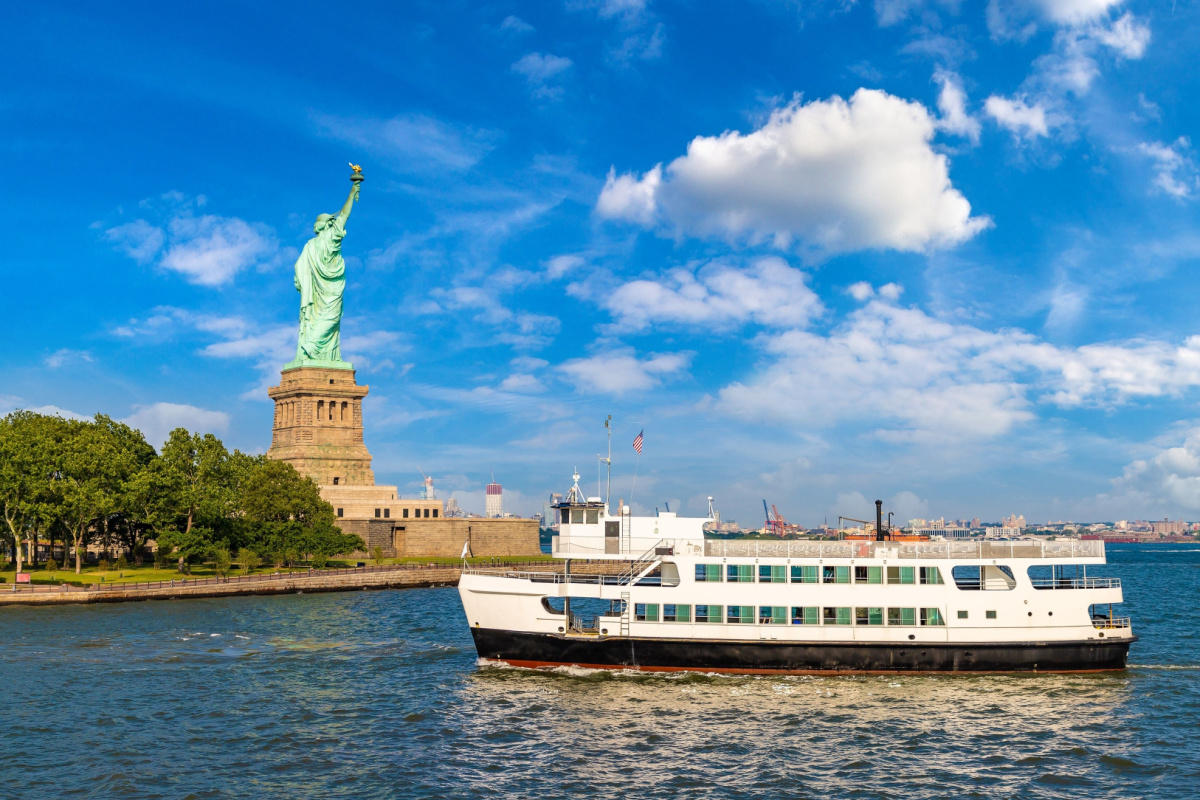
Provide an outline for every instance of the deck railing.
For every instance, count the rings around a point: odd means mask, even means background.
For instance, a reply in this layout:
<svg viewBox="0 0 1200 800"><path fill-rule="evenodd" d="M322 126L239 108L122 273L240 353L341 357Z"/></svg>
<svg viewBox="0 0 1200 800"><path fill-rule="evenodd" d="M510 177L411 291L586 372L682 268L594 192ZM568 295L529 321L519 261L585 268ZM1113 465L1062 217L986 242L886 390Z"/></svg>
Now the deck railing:
<svg viewBox="0 0 1200 800"><path fill-rule="evenodd" d="M1003 558L1049 559L1054 558L1101 558L1105 556L1104 541L1071 539L1052 541L1030 540L962 541L933 542L845 541L830 542L808 541L706 540L704 556L709 557L771 557L794 558L881 558L911 560L934 559L977 560Z"/></svg>
<svg viewBox="0 0 1200 800"><path fill-rule="evenodd" d="M1121 578L1109 577L1089 577L1087 578L1063 578L1053 579L1045 578L1041 579L1035 578L1031 579L1033 587L1040 590L1083 589L1121 588Z"/></svg>
<svg viewBox="0 0 1200 800"><path fill-rule="evenodd" d="M1118 629L1131 627L1131 618L1127 617L1106 617L1104 618L1093 618L1092 623L1094 628L1099 629Z"/></svg>

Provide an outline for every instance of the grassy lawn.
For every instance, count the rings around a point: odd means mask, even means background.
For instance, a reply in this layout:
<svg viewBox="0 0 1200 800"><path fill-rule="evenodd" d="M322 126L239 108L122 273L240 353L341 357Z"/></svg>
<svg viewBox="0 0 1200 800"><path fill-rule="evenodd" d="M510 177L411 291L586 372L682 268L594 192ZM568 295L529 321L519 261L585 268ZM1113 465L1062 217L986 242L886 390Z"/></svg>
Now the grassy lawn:
<svg viewBox="0 0 1200 800"><path fill-rule="evenodd" d="M120 583L208 578L217 577L210 564L192 564L188 575L181 574L175 568L157 569L151 563L141 566L131 565L122 570L111 568L103 572L95 565L85 564L81 575L75 575L73 567L50 572L41 567L30 570L32 582L36 584L52 584L67 583L75 585L83 585L99 583ZM433 564L455 566L462 562L458 559L436 558L418 558L384 559L384 564L409 564L420 565ZM549 555L503 558L473 558L467 560L473 564L482 564L537 561L552 561ZM0 568L0 577L6 586L15 583L15 569L9 564ZM327 568L355 567L360 562L356 560L329 560ZM253 571L256 575L276 573L274 566L265 566ZM230 576L239 576L243 574L238 565L234 563ZM278 571L307 571L308 566L284 568ZM363 563L371 566L375 563L372 559L363 559Z"/></svg>

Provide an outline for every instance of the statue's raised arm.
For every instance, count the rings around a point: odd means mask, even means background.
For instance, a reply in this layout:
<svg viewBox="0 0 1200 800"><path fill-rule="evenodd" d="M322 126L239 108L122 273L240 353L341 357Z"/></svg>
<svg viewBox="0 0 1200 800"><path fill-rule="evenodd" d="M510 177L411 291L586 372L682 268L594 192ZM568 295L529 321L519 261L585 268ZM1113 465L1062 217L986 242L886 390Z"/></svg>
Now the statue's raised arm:
<svg viewBox="0 0 1200 800"><path fill-rule="evenodd" d="M353 186L344 205L336 215L319 214L313 227L315 236L306 243L295 265L295 285L300 294L298 346L295 360L285 367L302 366L318 366L350 369L351 365L341 360L340 349L340 324L345 283L345 263L340 251L345 232L345 224L358 197L363 179L360 168L351 165L354 170L351 179Z"/></svg>
<svg viewBox="0 0 1200 800"><path fill-rule="evenodd" d="M361 185L360 181L354 183L347 199L337 216L344 225L349 216L354 204L358 199Z"/></svg>

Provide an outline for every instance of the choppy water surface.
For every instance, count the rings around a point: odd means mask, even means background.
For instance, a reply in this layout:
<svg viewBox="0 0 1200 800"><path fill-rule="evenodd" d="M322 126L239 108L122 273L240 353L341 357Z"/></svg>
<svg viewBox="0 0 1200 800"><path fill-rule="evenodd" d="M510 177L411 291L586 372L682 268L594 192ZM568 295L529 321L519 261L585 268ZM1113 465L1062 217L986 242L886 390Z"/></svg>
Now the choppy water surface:
<svg viewBox="0 0 1200 800"><path fill-rule="evenodd" d="M29 797L202 798L249 797L571 797L870 798L1017 797L1191 798L1200 793L1200 766L1190 746L1200 723L1200 654L1196 613L1200 547L1110 545L1108 574L1123 577L1128 610L1140 635L1126 673L1097 676L778 678L648 676L565 670L551 673L478 667L455 589L439 589L0 611L0 673L5 713L0 795Z"/></svg>

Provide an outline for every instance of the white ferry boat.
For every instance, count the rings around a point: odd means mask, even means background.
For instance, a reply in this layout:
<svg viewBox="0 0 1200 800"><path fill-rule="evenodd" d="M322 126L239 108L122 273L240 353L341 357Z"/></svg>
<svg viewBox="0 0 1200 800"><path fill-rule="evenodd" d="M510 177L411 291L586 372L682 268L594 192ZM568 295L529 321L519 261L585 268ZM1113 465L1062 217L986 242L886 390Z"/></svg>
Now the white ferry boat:
<svg viewBox="0 0 1200 800"><path fill-rule="evenodd" d="M1134 637L1129 618L1112 615L1123 599L1120 579L1087 575L1087 568L1106 564L1104 542L1079 540L892 541L878 512L875 541L769 541L705 539L705 518L685 518L666 512L650 517L632 517L627 506L611 517L607 502L581 495L577 482L558 509L562 521L551 551L562 567L539 572L465 567L458 588L479 657L522 667L573 665L589 668L770 674L977 672L1091 672L1123 669Z"/></svg>

